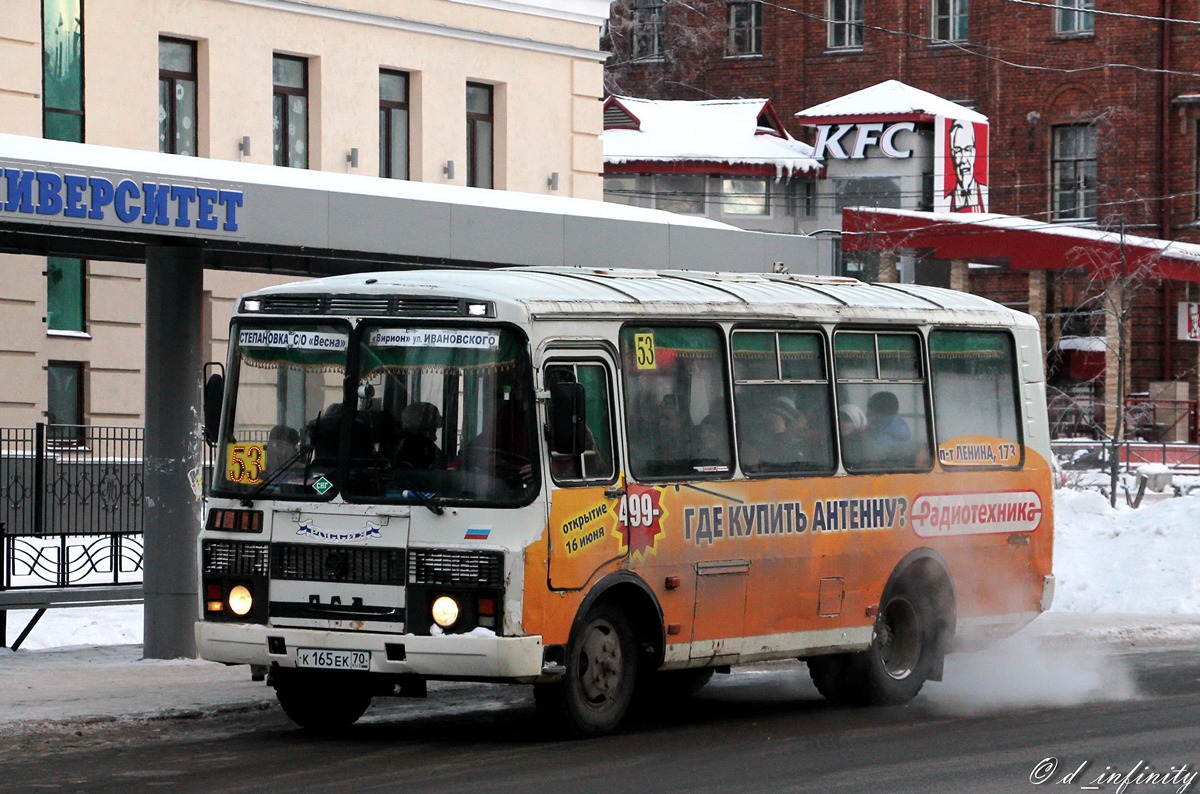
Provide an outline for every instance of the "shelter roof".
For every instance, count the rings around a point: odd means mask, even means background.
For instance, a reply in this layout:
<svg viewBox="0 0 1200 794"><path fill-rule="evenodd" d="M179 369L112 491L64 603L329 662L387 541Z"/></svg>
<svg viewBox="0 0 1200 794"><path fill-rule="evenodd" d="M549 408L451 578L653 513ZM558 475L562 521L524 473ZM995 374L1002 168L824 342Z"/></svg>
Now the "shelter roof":
<svg viewBox="0 0 1200 794"><path fill-rule="evenodd" d="M1124 234L1111 229L1087 228L999 214L939 213L877 208L848 208L842 213L843 247L847 250L877 250L924 249L939 259L958 259L1030 270L1077 268L1113 275L1123 271L1130 274L1145 270L1165 279L1200 282L1200 245Z"/></svg>
<svg viewBox="0 0 1200 794"><path fill-rule="evenodd" d="M854 121L917 121L930 122L937 116L987 123L987 117L971 109L896 80L888 80L832 100L810 107L795 114L796 118L807 125L815 125Z"/></svg>

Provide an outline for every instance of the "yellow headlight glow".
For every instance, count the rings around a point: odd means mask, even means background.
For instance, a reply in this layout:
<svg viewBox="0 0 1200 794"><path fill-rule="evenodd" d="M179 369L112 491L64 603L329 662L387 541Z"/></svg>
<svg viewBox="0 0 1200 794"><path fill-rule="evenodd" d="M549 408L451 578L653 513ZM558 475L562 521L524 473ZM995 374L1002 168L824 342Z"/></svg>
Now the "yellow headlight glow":
<svg viewBox="0 0 1200 794"><path fill-rule="evenodd" d="M456 601L452 597L446 596L440 596L434 600L431 611L432 617L434 621L439 627L447 628L453 625L457 620L459 616L459 607Z"/></svg>
<svg viewBox="0 0 1200 794"><path fill-rule="evenodd" d="M229 591L228 601L230 609L233 613L239 616L245 616L251 612L253 605L253 597L249 589L243 585L236 585Z"/></svg>

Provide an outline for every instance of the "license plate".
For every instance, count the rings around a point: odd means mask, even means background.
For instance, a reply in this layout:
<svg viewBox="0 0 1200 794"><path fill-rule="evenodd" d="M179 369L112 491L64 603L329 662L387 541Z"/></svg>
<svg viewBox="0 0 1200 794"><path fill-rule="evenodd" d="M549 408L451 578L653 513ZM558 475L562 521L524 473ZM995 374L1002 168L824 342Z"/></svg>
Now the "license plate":
<svg viewBox="0 0 1200 794"><path fill-rule="evenodd" d="M296 651L296 665L300 667L325 669L370 671L370 651L309 649L299 648Z"/></svg>

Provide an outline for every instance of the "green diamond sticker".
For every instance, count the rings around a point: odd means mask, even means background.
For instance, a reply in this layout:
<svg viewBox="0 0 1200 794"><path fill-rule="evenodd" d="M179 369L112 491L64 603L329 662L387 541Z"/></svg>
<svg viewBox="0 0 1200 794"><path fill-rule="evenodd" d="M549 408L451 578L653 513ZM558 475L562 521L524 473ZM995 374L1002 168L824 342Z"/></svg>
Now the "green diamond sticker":
<svg viewBox="0 0 1200 794"><path fill-rule="evenodd" d="M318 493L322 495L332 488L333 484L325 477L323 476L314 482L312 486Z"/></svg>

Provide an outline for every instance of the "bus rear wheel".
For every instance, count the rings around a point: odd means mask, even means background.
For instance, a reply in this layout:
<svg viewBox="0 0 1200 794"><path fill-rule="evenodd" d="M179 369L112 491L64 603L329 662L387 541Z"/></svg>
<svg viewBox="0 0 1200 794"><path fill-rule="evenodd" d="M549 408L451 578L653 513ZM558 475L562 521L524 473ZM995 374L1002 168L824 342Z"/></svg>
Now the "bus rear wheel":
<svg viewBox="0 0 1200 794"><path fill-rule="evenodd" d="M928 599L901 585L886 597L875 624L870 648L864 652L816 657L807 660L811 677L819 692L827 699L836 704L860 706L897 705L909 702L919 693L940 660L941 644L937 635L937 617Z"/></svg>
<svg viewBox="0 0 1200 794"><path fill-rule="evenodd" d="M271 677L277 699L285 713L297 725L314 732L335 732L343 730L355 723L366 711L372 700L371 692L366 686L340 678L313 673L280 670Z"/></svg>
<svg viewBox="0 0 1200 794"><path fill-rule="evenodd" d="M624 613L617 609L601 605L588 613L577 636L573 637L568 648L566 670L562 682L535 686L535 699L540 713L549 718L570 735L584 737L603 735L615 729L628 711L633 697L638 674L637 650L632 629Z"/></svg>

